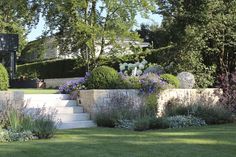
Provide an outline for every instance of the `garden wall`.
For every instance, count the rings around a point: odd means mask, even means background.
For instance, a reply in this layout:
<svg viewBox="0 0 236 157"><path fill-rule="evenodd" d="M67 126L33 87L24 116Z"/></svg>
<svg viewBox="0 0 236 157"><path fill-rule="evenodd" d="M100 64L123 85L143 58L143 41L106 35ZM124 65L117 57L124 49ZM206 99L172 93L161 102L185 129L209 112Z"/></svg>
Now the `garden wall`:
<svg viewBox="0 0 236 157"><path fill-rule="evenodd" d="M169 90L162 91L158 97L157 96L158 108L158 115L161 116L163 112L164 107L169 101L173 100L178 101L186 105L194 103L198 103L200 101L204 101L210 103L214 105L218 102L219 98L218 96L214 94L215 90L218 90L216 89L167 89ZM143 98L143 97L139 95L139 91L137 90L121 90L117 89L119 90L81 90L79 94L80 95L78 99L79 103L80 104L84 107L86 111L92 113L92 116L96 109L97 107L107 105L111 98L114 94L120 96L125 95L131 97L132 100L137 102L138 104L142 102Z"/></svg>
<svg viewBox="0 0 236 157"><path fill-rule="evenodd" d="M48 79L44 79L44 81L46 84L46 88L57 88L62 85L66 83L67 81L76 80L80 79L82 77L76 77L72 78L60 78Z"/></svg>
<svg viewBox="0 0 236 157"><path fill-rule="evenodd" d="M218 95L214 93L221 93L221 90L214 88L209 88L205 89L169 89L162 91L158 98L158 114L160 117L163 113L163 110L165 106L168 102L172 101L186 105L186 106L190 104L196 104L200 102L204 102L204 104L208 104L215 105L219 102L219 96L216 96Z"/></svg>
<svg viewBox="0 0 236 157"><path fill-rule="evenodd" d="M1 108L1 104L8 103L14 105L19 105L24 103L24 93L20 91L0 91L0 106Z"/></svg>
<svg viewBox="0 0 236 157"><path fill-rule="evenodd" d="M78 99L77 99L79 104L84 107L85 111L91 113L92 119L97 108L98 107L106 106L114 95L119 96L128 96L134 101L138 104L141 102L142 102L142 96L141 98L138 94L139 92L138 90L126 89L118 89L114 90L82 90L80 91Z"/></svg>

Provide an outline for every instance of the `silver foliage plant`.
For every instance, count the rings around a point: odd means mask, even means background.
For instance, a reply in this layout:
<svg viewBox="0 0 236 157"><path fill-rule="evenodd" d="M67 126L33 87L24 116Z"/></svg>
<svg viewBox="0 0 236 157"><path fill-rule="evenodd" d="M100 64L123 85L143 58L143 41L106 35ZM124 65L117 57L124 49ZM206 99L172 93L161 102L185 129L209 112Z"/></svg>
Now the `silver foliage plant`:
<svg viewBox="0 0 236 157"><path fill-rule="evenodd" d="M171 116L166 118L167 122L168 123L170 128L178 128L193 127L198 127L207 125L205 121L199 118L189 115L189 116L178 115L176 116Z"/></svg>
<svg viewBox="0 0 236 157"><path fill-rule="evenodd" d="M188 72L182 72L178 74L177 77L179 79L180 83L180 88L187 89L192 89L194 87L195 83L195 78L193 74Z"/></svg>

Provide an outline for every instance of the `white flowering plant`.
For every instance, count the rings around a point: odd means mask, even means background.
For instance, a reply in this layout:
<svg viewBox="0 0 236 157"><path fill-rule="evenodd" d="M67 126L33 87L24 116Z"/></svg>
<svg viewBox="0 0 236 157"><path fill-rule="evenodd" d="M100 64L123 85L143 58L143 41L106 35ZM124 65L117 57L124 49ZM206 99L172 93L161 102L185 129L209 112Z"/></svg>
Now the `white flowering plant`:
<svg viewBox="0 0 236 157"><path fill-rule="evenodd" d="M120 68L120 72L121 72L126 75L137 76L139 76L143 74L143 71L146 67L148 62L144 59L143 58L142 62L130 63L120 63L119 68Z"/></svg>

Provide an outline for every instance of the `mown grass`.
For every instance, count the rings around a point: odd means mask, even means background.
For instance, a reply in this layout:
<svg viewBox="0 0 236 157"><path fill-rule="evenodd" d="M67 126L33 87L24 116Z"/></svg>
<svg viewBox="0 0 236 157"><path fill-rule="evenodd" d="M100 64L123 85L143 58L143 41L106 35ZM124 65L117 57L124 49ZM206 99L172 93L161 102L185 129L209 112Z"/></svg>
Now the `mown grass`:
<svg viewBox="0 0 236 157"><path fill-rule="evenodd" d="M156 130L141 132L130 131L119 129L99 128L64 130L59 131L53 139L45 140L38 140L25 142L1 143L0 146L0 156L3 157L74 157L236 157L236 124L228 124L226 125L218 125L199 128L174 129Z"/></svg>
<svg viewBox="0 0 236 157"><path fill-rule="evenodd" d="M16 89L9 89L9 91L21 91L25 93L26 94L57 94L60 92L56 89L44 89L30 88L18 88L20 89L14 88Z"/></svg>

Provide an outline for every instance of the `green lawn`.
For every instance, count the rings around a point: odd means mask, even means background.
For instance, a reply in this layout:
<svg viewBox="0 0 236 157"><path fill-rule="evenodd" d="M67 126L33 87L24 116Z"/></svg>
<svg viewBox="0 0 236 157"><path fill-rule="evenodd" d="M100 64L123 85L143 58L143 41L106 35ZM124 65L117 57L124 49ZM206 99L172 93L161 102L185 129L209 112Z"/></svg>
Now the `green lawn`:
<svg viewBox="0 0 236 157"><path fill-rule="evenodd" d="M57 94L58 92L58 90L56 89L43 89L29 88L21 88L19 89L9 89L9 91L22 91L26 94Z"/></svg>
<svg viewBox="0 0 236 157"><path fill-rule="evenodd" d="M60 131L57 134L53 139L47 140L41 140L31 141L23 143L19 142L9 143L4 143L0 144L0 156L3 157L236 157L236 124L225 125L211 126L200 128L176 129L158 130L142 132L137 132L118 129L100 128L84 129L80 129Z"/></svg>

